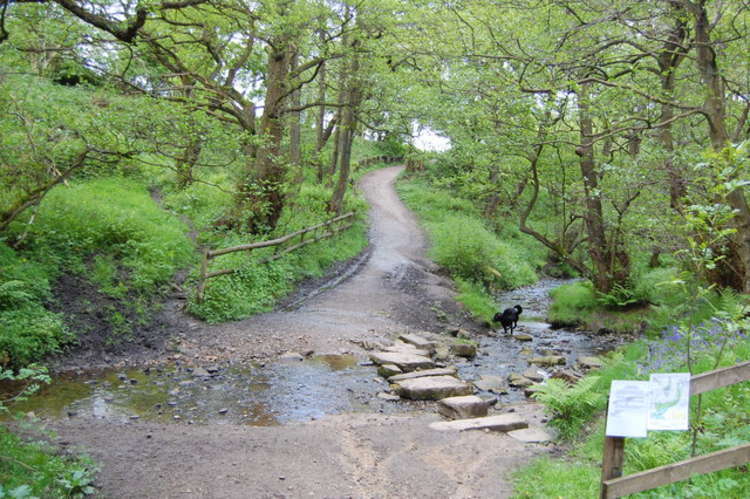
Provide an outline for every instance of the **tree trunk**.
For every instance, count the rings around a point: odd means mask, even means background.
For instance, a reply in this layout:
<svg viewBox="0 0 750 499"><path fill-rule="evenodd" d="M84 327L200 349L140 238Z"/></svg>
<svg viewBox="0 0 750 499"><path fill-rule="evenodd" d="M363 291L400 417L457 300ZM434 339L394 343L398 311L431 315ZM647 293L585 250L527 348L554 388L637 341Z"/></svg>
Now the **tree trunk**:
<svg viewBox="0 0 750 499"><path fill-rule="evenodd" d="M685 22L674 8L675 23L662 47L658 59L660 83L663 96L669 101L674 97L675 85L675 72L685 57L686 51L684 44L687 33ZM683 169L680 165L675 163L674 152L674 141L671 121L674 117L675 107L665 102L661 106L660 122L665 123L659 130L659 140L667 155L663 165L669 179L670 201L670 207L679 213L682 211L682 200L687 193L686 188L686 181Z"/></svg>
<svg viewBox="0 0 750 499"><path fill-rule="evenodd" d="M590 113L590 89L591 83L583 83L578 95L580 130L580 137L581 143L576 152L580 158L579 162L583 180L586 211L584 218L587 230L589 251L593 266L592 279L595 289L600 292L607 293L611 291L615 283L626 279L629 274L629 259L624 251L609 247L606 236L598 173L596 172L595 153L593 143L593 120Z"/></svg>
<svg viewBox="0 0 750 499"><path fill-rule="evenodd" d="M334 213L341 214L343 206L343 200L349 180L352 146L356 124L356 115L362 96L361 82L359 76L360 63L358 55L354 54L352 57L345 100L346 105L342 111L342 120L340 126L340 142L339 149L340 159L338 180L329 205L329 210ZM356 40L351 46L356 47Z"/></svg>
<svg viewBox="0 0 750 499"><path fill-rule="evenodd" d="M266 77L266 93L264 103L264 110L259 129L263 141L257 149L255 158L248 158L247 169L243 182L239 187L239 192L235 208L239 211L238 215L246 220L248 229L253 232L261 232L272 230L278 221L284 204L283 182L287 170L281 147L283 135L283 125L282 121L283 99L286 92L290 60L289 44L282 40L275 40L269 54Z"/></svg>
<svg viewBox="0 0 750 499"><path fill-rule="evenodd" d="M726 121L725 94L724 83L718 67L715 48L711 41L711 27L705 5L690 2L688 7L693 15L695 36L695 43L697 54L696 60L701 74L706 96L703 105L703 112L707 119L712 147L717 153L730 145L730 136L727 129ZM750 211L743 188L739 187L730 192L723 201L733 208L736 214L733 220L733 227L736 231L725 252L726 258L718 262L719 268L714 279L718 284L731 287L741 292L750 292Z"/></svg>
<svg viewBox="0 0 750 499"><path fill-rule="evenodd" d="M290 162L296 166L300 166L301 162L301 132L300 127L301 111L296 110L291 112L289 123L289 134L290 138L289 155ZM301 91L299 88L292 92L290 100L292 107L298 109L301 104ZM291 59L290 65L292 72L298 66L299 54L296 50Z"/></svg>

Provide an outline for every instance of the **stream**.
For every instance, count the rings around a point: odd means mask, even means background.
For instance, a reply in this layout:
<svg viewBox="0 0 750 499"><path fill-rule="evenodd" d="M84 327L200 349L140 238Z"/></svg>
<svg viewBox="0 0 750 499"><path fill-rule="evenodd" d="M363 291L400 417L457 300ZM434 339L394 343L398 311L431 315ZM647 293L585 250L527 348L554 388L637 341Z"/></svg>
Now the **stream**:
<svg viewBox="0 0 750 499"><path fill-rule="evenodd" d="M169 366L122 370L88 371L60 375L27 400L9 406L12 413L25 413L42 419L75 418L93 418L116 422L144 420L165 423L192 424L241 424L259 426L272 426L321 418L327 415L356 412L402 413L423 410L425 402L391 401L380 399L377 394L388 389L387 381L377 376L375 368L365 359L350 355L322 355L300 360L286 360L258 365L228 363L196 367L178 363ZM501 332L478 337L479 353L475 359L455 358L455 364L462 379L472 381L484 376L499 376L503 378L514 372L520 373L529 367L528 359L533 356L553 354L564 356L571 367L578 357L597 355L613 347L592 335L564 329L551 330L544 320L549 304L549 290L570 281L543 279L536 284L502 294L497 298L501 309L518 304L525 308L515 334L529 334L534 340L523 342ZM526 398L522 389L512 389L498 396L500 403L518 402Z"/></svg>

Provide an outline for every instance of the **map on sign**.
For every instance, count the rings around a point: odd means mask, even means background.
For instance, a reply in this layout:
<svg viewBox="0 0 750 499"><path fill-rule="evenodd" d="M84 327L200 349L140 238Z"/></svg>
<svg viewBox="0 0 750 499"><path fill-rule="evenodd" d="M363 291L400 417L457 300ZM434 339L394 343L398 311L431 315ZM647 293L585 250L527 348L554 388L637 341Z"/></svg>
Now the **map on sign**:
<svg viewBox="0 0 750 499"><path fill-rule="evenodd" d="M649 430L687 430L689 426L690 373L661 373L652 374L649 381L612 380L607 418L606 435L621 437L646 437Z"/></svg>
<svg viewBox="0 0 750 499"><path fill-rule="evenodd" d="M647 431L651 385L648 381L613 380L611 384L606 431L606 436L629 437L647 437Z"/></svg>
<svg viewBox="0 0 750 499"><path fill-rule="evenodd" d="M650 379L651 389L651 399L649 411L648 430L688 430L689 408L690 373L661 373L651 375Z"/></svg>

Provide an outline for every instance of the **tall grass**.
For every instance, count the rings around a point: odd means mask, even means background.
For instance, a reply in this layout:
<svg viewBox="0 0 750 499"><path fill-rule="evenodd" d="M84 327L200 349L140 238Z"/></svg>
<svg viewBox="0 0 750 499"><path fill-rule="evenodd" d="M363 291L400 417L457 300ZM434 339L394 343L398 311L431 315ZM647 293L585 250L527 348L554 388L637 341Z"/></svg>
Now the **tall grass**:
<svg viewBox="0 0 750 499"><path fill-rule="evenodd" d="M137 292L154 292L158 286L169 281L176 270L194 261L194 248L186 236L187 228L178 218L159 207L151 198L146 187L130 179L117 177L88 180L69 187L60 187L52 191L41 204L36 222L30 226L30 238L32 249L39 255L44 252L48 259L55 259L60 267L82 273L88 272L88 259L95 256L110 257L124 272L115 276Z"/></svg>

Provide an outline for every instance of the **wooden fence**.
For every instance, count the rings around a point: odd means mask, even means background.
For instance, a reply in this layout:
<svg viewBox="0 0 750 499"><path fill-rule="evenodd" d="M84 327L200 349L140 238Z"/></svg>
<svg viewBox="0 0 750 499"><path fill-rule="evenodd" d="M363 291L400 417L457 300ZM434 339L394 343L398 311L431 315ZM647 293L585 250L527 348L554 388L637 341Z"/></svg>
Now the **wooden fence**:
<svg viewBox="0 0 750 499"><path fill-rule="evenodd" d="M750 463L750 444L746 444L637 473L622 477L625 441L625 437L605 437L600 495L601 499L615 498L652 489L686 479L694 475L704 474ZM693 376L690 383L690 392L691 396L745 381L750 380L750 361Z"/></svg>
<svg viewBox="0 0 750 499"><path fill-rule="evenodd" d="M211 260L222 255L243 251L251 251L256 249L274 246L278 248L273 254L257 263L264 264L277 259L284 255L302 247L330 237L351 227L354 222L342 223L356 216L354 212L349 212L326 221L294 232L275 239L214 250L204 249L196 295L196 299L199 303L203 301L207 279L237 272L237 269L226 269L209 272L208 268ZM323 228L329 228L328 230L309 238L305 235ZM284 247L288 243L296 238L300 238L297 242Z"/></svg>

